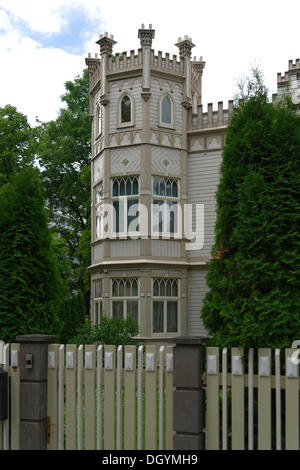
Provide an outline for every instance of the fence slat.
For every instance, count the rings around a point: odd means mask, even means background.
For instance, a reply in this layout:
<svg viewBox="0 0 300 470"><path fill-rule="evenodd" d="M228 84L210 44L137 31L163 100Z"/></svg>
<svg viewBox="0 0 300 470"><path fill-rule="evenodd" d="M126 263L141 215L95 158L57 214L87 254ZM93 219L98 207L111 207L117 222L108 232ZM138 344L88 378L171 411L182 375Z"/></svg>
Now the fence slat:
<svg viewBox="0 0 300 470"><path fill-rule="evenodd" d="M122 393L121 382L122 378L123 360L123 347L119 346L117 350L117 435L116 444L117 450L121 450L122 446Z"/></svg>
<svg viewBox="0 0 300 470"><path fill-rule="evenodd" d="M146 360L145 383L145 450L155 450L157 447L157 425L156 421L157 413L157 346L146 346Z"/></svg>
<svg viewBox="0 0 300 470"><path fill-rule="evenodd" d="M10 418L8 414L8 419L6 419L3 423L3 450L9 450L10 446L10 441L9 436L10 438L10 431L9 433L10 427ZM3 351L3 369L8 372L9 375L10 373L9 358L10 348L10 344L6 344ZM10 394L8 394L8 410L10 406Z"/></svg>
<svg viewBox="0 0 300 470"><path fill-rule="evenodd" d="M166 414L165 419L166 435L165 446L166 450L173 450L173 390L173 346L166 346L166 357L168 357L169 367L169 371L167 368L166 371L165 389L166 391Z"/></svg>
<svg viewBox="0 0 300 470"><path fill-rule="evenodd" d="M96 448L96 379L96 345L89 345L85 347L85 362L84 369L85 411L85 450L95 450Z"/></svg>
<svg viewBox="0 0 300 470"><path fill-rule="evenodd" d="M137 434L137 449L142 451L143 447L143 396L142 383L144 371L143 367L144 361L144 347L139 345L138 354L138 388L137 392L138 408L138 414L137 427L138 425Z"/></svg>
<svg viewBox="0 0 300 470"><path fill-rule="evenodd" d="M3 351L5 344L3 341L0 341L0 367L4 366L3 365ZM3 450L3 423L4 422L0 421L0 450Z"/></svg>
<svg viewBox="0 0 300 470"><path fill-rule="evenodd" d="M66 450L76 450L76 358L76 354L77 350L76 345L66 345L66 365L65 376L66 398L66 436L65 440L66 444Z"/></svg>
<svg viewBox="0 0 300 470"><path fill-rule="evenodd" d="M286 436L286 450L299 450L299 387L298 366L294 367L296 371L297 376L293 376L288 377L288 360L292 358L292 354L298 350L292 349L285 349L286 369L286 376L285 380L286 390L286 400L285 398L286 406L285 412ZM295 358L298 359L299 355Z"/></svg>
<svg viewBox="0 0 300 470"><path fill-rule="evenodd" d="M250 348L248 354L248 450L254 450L254 377L254 352L253 348Z"/></svg>
<svg viewBox="0 0 300 470"><path fill-rule="evenodd" d="M19 450L19 434L20 412L20 378L19 373L20 369L19 358L19 344L12 343L11 346L11 354L16 355L18 367L14 368L12 366L12 362L11 360L10 381L10 390L11 412L11 444L10 446L11 450Z"/></svg>
<svg viewBox="0 0 300 470"><path fill-rule="evenodd" d="M102 406L102 398L103 370L103 347L101 344L97 349L97 450L102 450L103 446L103 442L102 421L103 417Z"/></svg>
<svg viewBox="0 0 300 470"><path fill-rule="evenodd" d="M115 450L115 426L111 424L115 422L115 371L116 373L115 364L115 358L116 350L115 346L105 346L104 349L105 358L104 359L104 450ZM107 354L111 354L111 356L107 356Z"/></svg>
<svg viewBox="0 0 300 470"><path fill-rule="evenodd" d="M280 365L280 350L276 348L275 353L275 377L276 399L276 450L281 450L282 446L282 442L281 444L282 439L281 422L281 387L280 380L281 376Z"/></svg>
<svg viewBox="0 0 300 470"><path fill-rule="evenodd" d="M64 366L64 345L59 346L59 356L58 379L58 450L64 450L64 371L65 373Z"/></svg>
<svg viewBox="0 0 300 470"><path fill-rule="evenodd" d="M124 421L125 425L124 440L124 450L132 450L136 449L136 350L135 346L125 346L125 359L124 382ZM126 359L128 362L126 370Z"/></svg>
<svg viewBox="0 0 300 470"><path fill-rule="evenodd" d="M227 359L228 353L227 348L224 348L222 352L222 449L226 451L228 447L227 440L228 433L227 404Z"/></svg>
<svg viewBox="0 0 300 470"><path fill-rule="evenodd" d="M163 450L164 446L164 370L165 348L166 347L162 346L159 349L159 450Z"/></svg>
<svg viewBox="0 0 300 470"><path fill-rule="evenodd" d="M50 418L50 442L47 443L47 450L58 450L58 356L59 344L48 344L48 356L49 358L49 353L54 355L53 361L50 369L48 360L48 371L47 390L48 395L47 402L47 414Z"/></svg>
<svg viewBox="0 0 300 470"><path fill-rule="evenodd" d="M231 377L232 383L232 450L243 450L245 447L245 411L244 402L245 384L243 360L244 358L244 349L232 348L231 352L232 356L232 373Z"/></svg>
<svg viewBox="0 0 300 470"><path fill-rule="evenodd" d="M207 367L207 392L206 397L207 401L206 420L206 448L209 450L219 450L219 380L219 348L212 347L207 347L207 365L209 360L212 365L211 370Z"/></svg>
<svg viewBox="0 0 300 470"><path fill-rule="evenodd" d="M80 345L78 349L77 356L77 402L78 400L77 409L77 449L82 451L83 447L83 345Z"/></svg>
<svg viewBox="0 0 300 470"><path fill-rule="evenodd" d="M258 373L258 450L271 450L271 350L268 348L259 348L258 353L258 364L259 368ZM260 370L264 361L269 361L269 375L262 375L261 370Z"/></svg>

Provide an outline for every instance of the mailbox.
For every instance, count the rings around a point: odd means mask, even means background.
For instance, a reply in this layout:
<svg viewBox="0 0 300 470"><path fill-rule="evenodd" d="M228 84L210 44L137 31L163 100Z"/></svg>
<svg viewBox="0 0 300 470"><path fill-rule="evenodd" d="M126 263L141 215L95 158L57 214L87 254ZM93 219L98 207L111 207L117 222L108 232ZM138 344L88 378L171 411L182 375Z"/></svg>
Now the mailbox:
<svg viewBox="0 0 300 470"><path fill-rule="evenodd" d="M0 421L5 421L8 417L8 373L2 368L0 368Z"/></svg>

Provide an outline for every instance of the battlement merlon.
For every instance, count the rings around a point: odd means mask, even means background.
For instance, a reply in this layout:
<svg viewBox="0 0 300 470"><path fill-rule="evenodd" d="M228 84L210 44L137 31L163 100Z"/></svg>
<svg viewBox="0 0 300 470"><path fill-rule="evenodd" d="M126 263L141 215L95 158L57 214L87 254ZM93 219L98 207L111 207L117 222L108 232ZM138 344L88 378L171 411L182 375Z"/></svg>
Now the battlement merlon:
<svg viewBox="0 0 300 470"><path fill-rule="evenodd" d="M295 60L295 64L293 60L289 60L289 71L291 71L300 70L300 60L299 58Z"/></svg>

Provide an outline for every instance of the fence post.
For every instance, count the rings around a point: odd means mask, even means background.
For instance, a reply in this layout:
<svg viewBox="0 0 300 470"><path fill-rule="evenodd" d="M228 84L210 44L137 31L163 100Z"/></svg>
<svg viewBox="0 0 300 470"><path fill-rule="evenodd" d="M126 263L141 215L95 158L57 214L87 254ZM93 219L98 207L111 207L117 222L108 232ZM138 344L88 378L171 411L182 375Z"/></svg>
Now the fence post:
<svg viewBox="0 0 300 470"><path fill-rule="evenodd" d="M199 337L180 337L175 340L176 346L174 349L174 385L175 389L173 393L173 419L175 435L174 436L174 450L202 450L205 448L203 428L204 428L204 416L205 412L204 395L202 377L205 361L204 346L208 339Z"/></svg>
<svg viewBox="0 0 300 470"><path fill-rule="evenodd" d="M39 334L34 334L30 335L21 335L16 337L16 341L20 344L20 450L46 450L47 444L47 435L46 431L47 419L47 384L48 362L48 343L52 343L56 340L55 336Z"/></svg>

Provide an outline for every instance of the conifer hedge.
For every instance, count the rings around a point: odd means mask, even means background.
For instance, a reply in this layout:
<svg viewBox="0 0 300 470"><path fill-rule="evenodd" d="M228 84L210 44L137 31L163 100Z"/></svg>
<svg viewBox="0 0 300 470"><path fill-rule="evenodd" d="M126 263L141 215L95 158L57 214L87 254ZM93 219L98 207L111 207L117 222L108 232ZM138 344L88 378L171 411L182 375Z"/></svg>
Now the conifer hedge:
<svg viewBox="0 0 300 470"><path fill-rule="evenodd" d="M16 334L46 333L58 335L62 326L58 316L60 308L61 296L58 271L52 243L51 233L49 229L42 184L37 170L33 168L26 168L11 178L10 182L0 188L0 339L9 342L15 341Z"/></svg>
<svg viewBox="0 0 300 470"><path fill-rule="evenodd" d="M210 290L205 297L202 312L203 321L215 345L234 347L290 347L293 340L300 339L300 136L300 118L296 114L292 104L287 99L275 106L268 102L266 91L260 87L255 94L251 93L235 106L227 132L217 196L217 212L216 235L207 281Z"/></svg>

